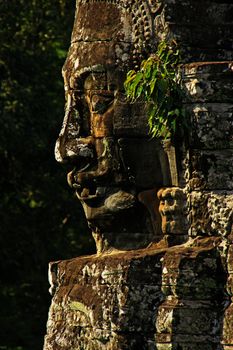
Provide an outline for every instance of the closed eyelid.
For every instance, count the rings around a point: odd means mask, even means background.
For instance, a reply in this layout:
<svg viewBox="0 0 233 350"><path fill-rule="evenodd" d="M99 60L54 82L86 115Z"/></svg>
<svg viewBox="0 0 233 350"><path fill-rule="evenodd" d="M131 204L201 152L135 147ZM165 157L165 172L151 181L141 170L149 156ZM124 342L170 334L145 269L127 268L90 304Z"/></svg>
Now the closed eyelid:
<svg viewBox="0 0 233 350"><path fill-rule="evenodd" d="M93 94L94 95L98 95L102 96L111 97L115 95L115 92L111 90L105 90L89 89L82 89L84 90L78 89L74 89L73 88L72 93L79 95L88 94L91 98Z"/></svg>
<svg viewBox="0 0 233 350"><path fill-rule="evenodd" d="M113 96L102 96L98 94L99 95L92 95L92 97L90 97L90 105L92 112L96 112L103 113L108 109L111 104L113 104Z"/></svg>
<svg viewBox="0 0 233 350"><path fill-rule="evenodd" d="M88 94L90 96L88 97L93 97L94 95L98 95L102 97L111 98L109 97L114 97L114 93L113 91L105 90L95 90L91 89L93 90L85 90L84 92Z"/></svg>

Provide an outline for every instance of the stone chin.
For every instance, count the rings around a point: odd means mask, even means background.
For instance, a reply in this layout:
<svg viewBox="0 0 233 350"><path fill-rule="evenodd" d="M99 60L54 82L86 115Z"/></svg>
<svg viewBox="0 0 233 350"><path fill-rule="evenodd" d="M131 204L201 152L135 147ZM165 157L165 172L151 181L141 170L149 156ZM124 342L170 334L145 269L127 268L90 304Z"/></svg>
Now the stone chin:
<svg viewBox="0 0 233 350"><path fill-rule="evenodd" d="M154 238L154 231L148 210L139 200L135 190L131 192L115 187L104 187L106 188L101 188L102 194L96 196L90 195L86 196L76 193L83 207L86 218L96 244L97 254L107 252L105 251L111 252L113 250L127 250L143 248L147 246Z"/></svg>
<svg viewBox="0 0 233 350"><path fill-rule="evenodd" d="M103 231L118 231L122 229L127 226L127 222L120 222L119 220L126 219L127 215L132 215L132 214L138 206L136 194L134 193L127 192L119 188L109 187L97 187L95 194L90 194L88 189L83 189L81 194L76 190L76 194L81 203L83 207L86 218L92 229Z"/></svg>

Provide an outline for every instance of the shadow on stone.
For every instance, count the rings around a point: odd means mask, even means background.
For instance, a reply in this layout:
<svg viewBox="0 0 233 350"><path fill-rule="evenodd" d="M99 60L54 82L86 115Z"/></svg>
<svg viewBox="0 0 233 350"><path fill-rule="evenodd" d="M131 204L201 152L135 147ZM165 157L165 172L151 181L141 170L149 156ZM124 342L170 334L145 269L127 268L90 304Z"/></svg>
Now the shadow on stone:
<svg viewBox="0 0 233 350"><path fill-rule="evenodd" d="M223 349L221 342L223 330L223 323L224 311L227 302L226 298L226 285L227 277L223 267L220 255L216 247L210 241L206 247L201 243L202 246L185 249L182 251L178 249L176 253L168 252L164 259L164 263L167 269L167 273L163 277L163 285L162 289L166 295L166 299L159 308L159 317L157 321L157 336L161 344L157 349L188 350L219 350ZM164 343L168 344L164 347Z"/></svg>

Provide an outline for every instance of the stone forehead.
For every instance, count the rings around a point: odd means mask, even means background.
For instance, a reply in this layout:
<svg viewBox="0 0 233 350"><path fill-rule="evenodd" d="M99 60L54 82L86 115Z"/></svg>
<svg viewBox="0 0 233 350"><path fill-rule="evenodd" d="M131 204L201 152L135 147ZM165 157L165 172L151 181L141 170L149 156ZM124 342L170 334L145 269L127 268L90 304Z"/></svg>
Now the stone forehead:
<svg viewBox="0 0 233 350"><path fill-rule="evenodd" d="M126 71L131 68L137 66L138 62L152 52L155 44L153 21L156 7L153 0L77 0L77 5L74 25L72 35L71 44L66 62L63 68L63 74L66 86L73 86L76 78L87 71L92 71L97 67L97 71L101 67L118 67L122 70Z"/></svg>
<svg viewBox="0 0 233 350"><path fill-rule="evenodd" d="M159 2L156 0L77 0L76 2L77 8L79 5L86 4L91 4L95 5L101 3L108 5L108 4L113 5L120 8L124 8L128 10L130 12L136 8L140 8L143 9L145 5L146 6L150 8L152 12L155 7L157 7Z"/></svg>
<svg viewBox="0 0 233 350"><path fill-rule="evenodd" d="M147 46L152 40L153 33L152 6L152 1L142 0L77 0L77 7L74 27L72 37L72 42L83 41L107 41L112 40L116 42L126 42L134 43L134 46L142 45Z"/></svg>
<svg viewBox="0 0 233 350"><path fill-rule="evenodd" d="M118 66L123 67L130 59L130 48L129 44L123 43L116 43L104 41L100 42L93 41L95 42L76 42L71 45L66 61L63 67L63 73L70 77L70 85L73 86L73 82L71 85L71 80L74 80L78 77L83 73L90 72L98 72L105 71L107 67L114 67Z"/></svg>

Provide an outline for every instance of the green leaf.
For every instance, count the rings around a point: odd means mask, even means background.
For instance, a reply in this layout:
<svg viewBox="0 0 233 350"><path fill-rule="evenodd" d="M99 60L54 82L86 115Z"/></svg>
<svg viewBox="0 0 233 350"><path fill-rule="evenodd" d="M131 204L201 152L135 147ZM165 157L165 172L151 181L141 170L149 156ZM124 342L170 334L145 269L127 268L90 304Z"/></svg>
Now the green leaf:
<svg viewBox="0 0 233 350"><path fill-rule="evenodd" d="M152 95L154 91L157 81L157 79L152 79L154 80L151 80L149 85L150 87L150 95Z"/></svg>
<svg viewBox="0 0 233 350"><path fill-rule="evenodd" d="M144 98L145 103L148 103L148 119L149 131L152 136L165 138L173 136L176 131L178 123L177 121L179 117L179 125L184 126L187 122L184 117L185 113L180 109L183 93L180 84L180 78L177 72L177 68L180 61L180 54L175 40L168 43L163 41L159 43L156 53L148 58L149 59L141 61L140 69L136 72L131 70L127 75L125 85L126 93L129 99L133 102L140 97Z"/></svg>

